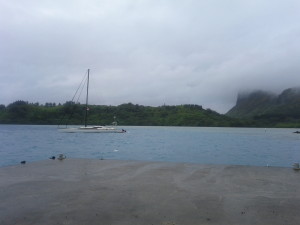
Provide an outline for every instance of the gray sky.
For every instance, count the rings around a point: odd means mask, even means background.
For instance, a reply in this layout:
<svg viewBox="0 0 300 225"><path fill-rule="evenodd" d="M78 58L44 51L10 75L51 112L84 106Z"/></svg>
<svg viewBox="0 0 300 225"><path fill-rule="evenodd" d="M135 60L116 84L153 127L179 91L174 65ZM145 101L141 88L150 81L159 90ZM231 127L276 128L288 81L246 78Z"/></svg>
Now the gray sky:
<svg viewBox="0 0 300 225"><path fill-rule="evenodd" d="M131 102L135 104L150 105L198 104L222 113L226 112L235 104L237 93L242 90L263 89L269 91L279 92L286 88L300 86L300 0L253 0L249 1L233 0L87 0L0 0L0 104L7 104L17 100L25 100L31 102L64 102L71 99L87 69L91 68L90 97L90 104L116 105Z"/></svg>

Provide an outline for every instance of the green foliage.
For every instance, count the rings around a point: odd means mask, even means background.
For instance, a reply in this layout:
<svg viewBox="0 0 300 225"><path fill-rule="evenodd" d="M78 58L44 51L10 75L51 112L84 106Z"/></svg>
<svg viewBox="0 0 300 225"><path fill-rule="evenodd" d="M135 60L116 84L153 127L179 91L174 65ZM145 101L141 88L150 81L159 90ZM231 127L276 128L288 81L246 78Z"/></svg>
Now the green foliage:
<svg viewBox="0 0 300 225"><path fill-rule="evenodd" d="M269 93L264 92L260 91L254 92L247 95L239 95L236 106L235 106L225 115L235 118L239 118L243 121L250 126L263 127L299 127L300 121L300 88L291 88L283 91L280 95L276 96Z"/></svg>
<svg viewBox="0 0 300 225"><path fill-rule="evenodd" d="M89 105L88 116L88 124L93 125L109 125L114 121L114 117L116 116L118 124L122 125L153 126L241 126L244 124L237 119L233 119L208 109L207 111L198 105L161 106L157 107L144 106L128 103L117 106ZM0 108L0 123L29 124L84 124L85 105L76 104L73 102L67 102L63 105L59 104L47 103L44 106L37 103L33 104L23 101L17 101L5 107Z"/></svg>
<svg viewBox="0 0 300 225"><path fill-rule="evenodd" d="M220 127L300 127L300 104L288 104L282 105L271 111L266 111L265 113L257 114L249 118L232 118L218 113L209 109L204 109L198 105L187 105L167 106L167 105L156 107L145 106L129 103L116 106L92 105L88 105L88 119L87 123L90 125L111 125L115 117L119 125L154 126L204 126L211 127L211 126ZM10 104L6 107L0 104L0 123L5 124L36 124L69 125L73 124L80 125L84 124L84 120L86 109L85 105L76 104L73 102L67 102L63 104L46 103L44 106L37 103L30 103L20 100Z"/></svg>

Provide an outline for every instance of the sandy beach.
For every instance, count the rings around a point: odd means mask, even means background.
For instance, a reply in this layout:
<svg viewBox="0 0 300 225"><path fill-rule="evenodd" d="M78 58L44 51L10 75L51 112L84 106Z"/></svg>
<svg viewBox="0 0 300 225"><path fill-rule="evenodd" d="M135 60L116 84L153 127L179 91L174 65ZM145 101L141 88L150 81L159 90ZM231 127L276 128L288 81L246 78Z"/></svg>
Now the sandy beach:
<svg viewBox="0 0 300 225"><path fill-rule="evenodd" d="M291 168L217 165L206 165L179 163L81 159L68 159L62 160L48 160L0 168L0 225L15 224L53 224L92 225L96 224L111 225L119 224L134 225L186 225L209 224L236 224L287 225L300 224L300 172L295 171Z"/></svg>

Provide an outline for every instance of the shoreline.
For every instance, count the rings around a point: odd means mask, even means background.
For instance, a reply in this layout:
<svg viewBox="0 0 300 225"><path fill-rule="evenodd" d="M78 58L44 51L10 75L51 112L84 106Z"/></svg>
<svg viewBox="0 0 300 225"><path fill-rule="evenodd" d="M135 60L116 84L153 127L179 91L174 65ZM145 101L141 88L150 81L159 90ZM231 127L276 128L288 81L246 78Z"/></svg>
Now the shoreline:
<svg viewBox="0 0 300 225"><path fill-rule="evenodd" d="M292 162L290 166L273 166L268 164L266 165L254 165L248 164L250 165L240 164L220 164L206 163L202 163L183 161L173 161L153 160L133 159L124 159L102 158L85 158L84 158L71 157L66 159L69 160L67 159L76 160L81 160L102 161L106 161L115 162L113 161L120 162L133 162L152 163L156 163L177 164L191 165L208 166L213 166L220 167L218 166L227 167L248 167L267 168L276 168L289 169L293 169L293 164ZM28 161L24 160L26 165L27 165L45 162L49 161L51 158L42 159L39 159L31 161ZM13 168L17 168L21 166L23 166L19 164L23 164L21 162L13 164L9 164L0 166L0 170L6 168L12 167Z"/></svg>
<svg viewBox="0 0 300 225"><path fill-rule="evenodd" d="M299 224L300 198L300 171L295 171L291 168L229 165L211 165L187 163L89 159L67 159L61 160L44 160L21 165L9 166L0 168L0 224L127 224L160 224L164 225L227 224L279 224Z"/></svg>

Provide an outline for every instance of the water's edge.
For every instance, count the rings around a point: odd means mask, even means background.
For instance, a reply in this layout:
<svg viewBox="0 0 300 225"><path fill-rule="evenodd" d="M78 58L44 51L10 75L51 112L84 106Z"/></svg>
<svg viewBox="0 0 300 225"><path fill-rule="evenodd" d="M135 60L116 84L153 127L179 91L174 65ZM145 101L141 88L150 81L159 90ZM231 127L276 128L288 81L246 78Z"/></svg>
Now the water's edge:
<svg viewBox="0 0 300 225"><path fill-rule="evenodd" d="M294 129L288 129L240 128L172 127L121 127L127 130L127 133L119 134L83 134L75 133L71 134L57 132L57 126L27 125L0 125L0 167L19 164L23 160L30 162L44 160L62 153L71 158L107 159L149 161L176 162L204 164L265 166L280 167L291 167L292 164L300 161L300 152L298 148L300 140L300 135L294 134Z"/></svg>

